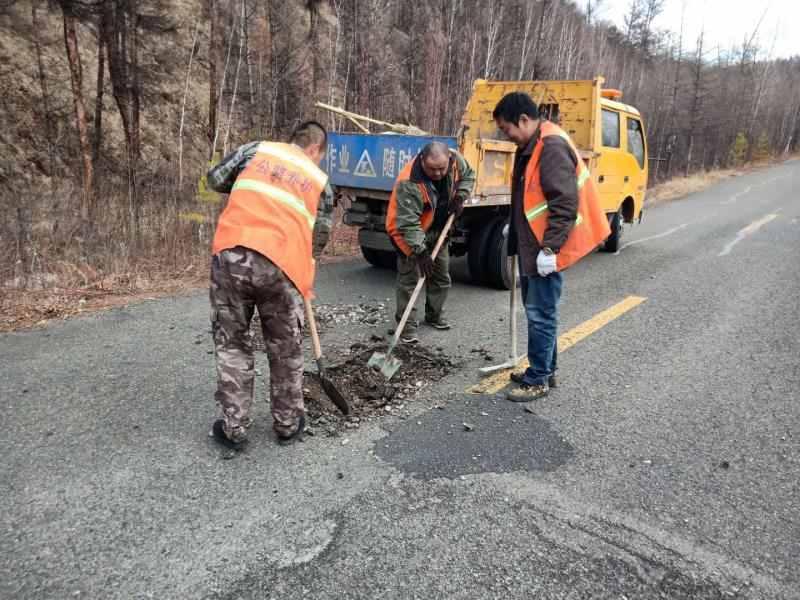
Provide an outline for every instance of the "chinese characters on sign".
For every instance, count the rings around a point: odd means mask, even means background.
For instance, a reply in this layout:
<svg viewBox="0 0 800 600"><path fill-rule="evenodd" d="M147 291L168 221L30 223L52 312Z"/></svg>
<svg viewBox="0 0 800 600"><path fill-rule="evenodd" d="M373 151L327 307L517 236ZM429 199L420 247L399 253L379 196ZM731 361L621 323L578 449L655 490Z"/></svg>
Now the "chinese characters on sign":
<svg viewBox="0 0 800 600"><path fill-rule="evenodd" d="M380 135L345 133L330 133L329 144L324 165L333 185L387 191L391 190L402 169L413 159L425 144L435 140L445 143L452 148L456 147L455 138L431 136Z"/></svg>
<svg viewBox="0 0 800 600"><path fill-rule="evenodd" d="M330 146L328 150L328 166L330 172L351 173L356 176L367 177L377 177L377 171L379 170L383 177L395 178L407 163L415 157L418 150L409 148L397 150L393 147L382 148L382 156L377 157L380 168L376 169L374 160L368 149L363 150L358 161L351 172L349 165L350 161L350 153L347 146L343 145L339 147Z"/></svg>

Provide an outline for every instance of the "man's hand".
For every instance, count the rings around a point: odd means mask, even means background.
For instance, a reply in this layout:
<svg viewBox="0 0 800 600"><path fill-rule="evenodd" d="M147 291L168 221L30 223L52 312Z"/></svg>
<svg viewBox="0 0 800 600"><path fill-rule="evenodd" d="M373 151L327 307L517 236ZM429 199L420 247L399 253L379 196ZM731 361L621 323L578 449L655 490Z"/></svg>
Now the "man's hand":
<svg viewBox="0 0 800 600"><path fill-rule="evenodd" d="M424 277L429 277L433 274L434 270L434 264L429 252L425 252L414 256L415 260L420 273Z"/></svg>
<svg viewBox="0 0 800 600"><path fill-rule="evenodd" d="M537 257L537 271L540 276L545 277L556 271L556 256L550 249L541 249Z"/></svg>
<svg viewBox="0 0 800 600"><path fill-rule="evenodd" d="M449 203L449 212L459 218L463 212L464 206L465 198L460 196L454 196Z"/></svg>

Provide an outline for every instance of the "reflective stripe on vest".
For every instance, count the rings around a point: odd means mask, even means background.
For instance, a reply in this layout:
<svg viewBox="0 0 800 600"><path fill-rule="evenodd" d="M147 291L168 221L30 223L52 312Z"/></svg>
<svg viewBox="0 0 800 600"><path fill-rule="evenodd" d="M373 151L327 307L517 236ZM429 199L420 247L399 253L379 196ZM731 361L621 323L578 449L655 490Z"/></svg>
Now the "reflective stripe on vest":
<svg viewBox="0 0 800 600"><path fill-rule="evenodd" d="M296 146L280 143L262 142L235 182L226 205L218 221L212 248L214 254L233 247L240 246L256 251L267 258L279 268L303 296L311 298L315 268L312 252L312 238L320 196L328 177Z"/></svg>
<svg viewBox="0 0 800 600"><path fill-rule="evenodd" d="M529 222L533 220L548 209L548 205L547 202L543 202L525 213L526 218ZM581 174L577 178L577 189L580 191L584 186L591 176L589 169L582 165ZM580 213L577 214L575 225L579 225L583 220Z"/></svg>
<svg viewBox="0 0 800 600"><path fill-rule="evenodd" d="M526 218L537 241L542 245L545 233L548 226L548 205L540 184L539 161L546 137L557 135L567 142L576 159L575 173L578 196L578 203L575 222L557 255L557 271L564 270L590 252L606 239L610 233L608 220L602 209L597 192L591 179L591 174L568 135L556 125L548 121L542 121L540 127L540 139L536 145L525 172L525 183L523 204Z"/></svg>
<svg viewBox="0 0 800 600"><path fill-rule="evenodd" d="M266 200L274 200L280 202L296 211L305 218L308 223L310 228L313 229L316 218L310 214L304 203L300 199L288 192L273 185L260 181L240 178L236 180L232 190L247 190L257 192L265 196Z"/></svg>

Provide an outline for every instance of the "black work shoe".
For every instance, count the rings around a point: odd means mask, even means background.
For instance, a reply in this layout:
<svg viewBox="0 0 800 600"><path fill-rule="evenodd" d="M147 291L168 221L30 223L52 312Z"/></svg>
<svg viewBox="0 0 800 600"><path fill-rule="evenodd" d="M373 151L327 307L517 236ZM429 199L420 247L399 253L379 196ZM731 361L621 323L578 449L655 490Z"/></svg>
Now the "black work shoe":
<svg viewBox="0 0 800 600"><path fill-rule="evenodd" d="M419 342L419 337L418 337L416 329L407 330L401 334L400 341L407 344L415 344Z"/></svg>
<svg viewBox="0 0 800 600"><path fill-rule="evenodd" d="M549 388L547 384L531 386L524 384L507 392L506 396L508 400L515 402L529 402L546 396L549 392Z"/></svg>
<svg viewBox="0 0 800 600"><path fill-rule="evenodd" d="M525 371L520 371L518 372L511 372L509 377L511 381L515 383L520 385L524 384L524 379ZM557 388L558 384L556 375L551 375L548 379L548 387L552 389L553 388Z"/></svg>
<svg viewBox="0 0 800 600"><path fill-rule="evenodd" d="M278 440L279 444L284 445L290 444L297 439L299 439L305 428L305 418L303 414L301 414L299 419L297 428L291 434L283 435L276 433Z"/></svg>
<svg viewBox="0 0 800 600"><path fill-rule="evenodd" d="M441 318L435 320L426 318L425 323L434 328L440 330L448 330L452 327L447 321Z"/></svg>
<svg viewBox="0 0 800 600"><path fill-rule="evenodd" d="M224 430L224 419L218 419L213 423L211 433L214 440L230 449L241 450L248 440L244 436L237 440L232 439L227 436Z"/></svg>

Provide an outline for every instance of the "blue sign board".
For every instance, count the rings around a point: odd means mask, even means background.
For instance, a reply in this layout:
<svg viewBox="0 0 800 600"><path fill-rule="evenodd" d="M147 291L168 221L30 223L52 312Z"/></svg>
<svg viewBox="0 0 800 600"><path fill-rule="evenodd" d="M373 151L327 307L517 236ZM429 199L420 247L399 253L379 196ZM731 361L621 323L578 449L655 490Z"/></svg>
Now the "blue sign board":
<svg viewBox="0 0 800 600"><path fill-rule="evenodd" d="M414 158L425 144L432 141L441 141L456 150L456 139L452 137L403 135L393 134L329 133L327 153L321 166L328 173L331 183L335 186L387 191L391 191L398 174L407 163Z"/></svg>

